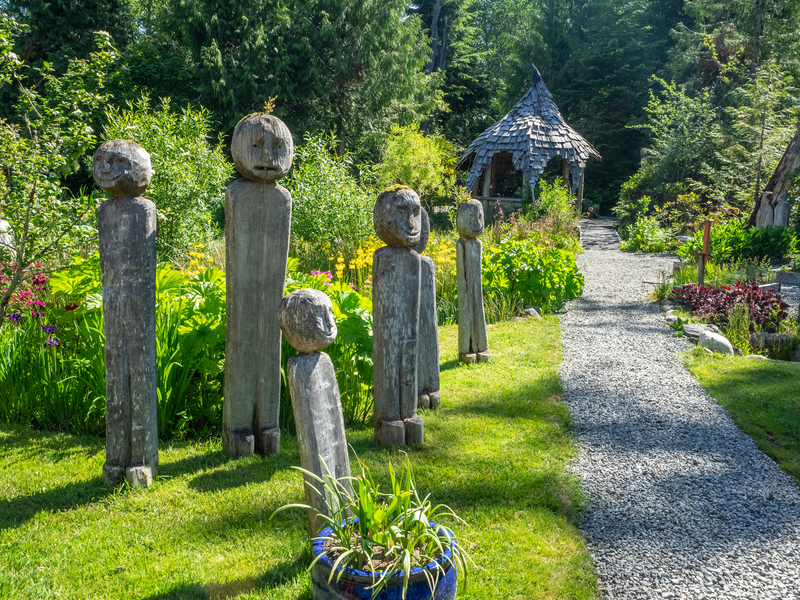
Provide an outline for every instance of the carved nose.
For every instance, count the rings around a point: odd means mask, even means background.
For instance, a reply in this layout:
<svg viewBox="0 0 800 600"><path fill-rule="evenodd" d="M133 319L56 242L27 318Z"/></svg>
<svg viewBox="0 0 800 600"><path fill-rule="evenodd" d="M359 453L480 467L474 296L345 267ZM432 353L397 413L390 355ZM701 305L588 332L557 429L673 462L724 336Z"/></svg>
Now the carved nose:
<svg viewBox="0 0 800 600"><path fill-rule="evenodd" d="M111 166L112 164L110 159L103 161L103 173L107 173L111 171Z"/></svg>

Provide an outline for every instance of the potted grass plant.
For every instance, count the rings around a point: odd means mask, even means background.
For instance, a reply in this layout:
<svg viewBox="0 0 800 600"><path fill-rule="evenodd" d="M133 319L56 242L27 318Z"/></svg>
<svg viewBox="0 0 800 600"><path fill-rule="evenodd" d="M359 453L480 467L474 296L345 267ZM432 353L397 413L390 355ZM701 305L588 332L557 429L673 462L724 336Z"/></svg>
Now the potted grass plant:
<svg viewBox="0 0 800 600"><path fill-rule="evenodd" d="M407 455L398 477L389 464L391 490L382 493L367 467L359 460L361 476L334 479L323 462L326 475L322 478L296 466L305 475L322 484L328 515L315 511L318 518L327 525L311 540L314 557L310 567L314 600L344 599L427 600L453 600L456 596L458 572L463 573L466 585L467 563L472 561L451 530L438 521L448 518L463 523L453 510L444 505L433 505L428 495L421 499L414 482L410 462ZM288 508L315 509L305 504L291 504L279 508L275 513Z"/></svg>

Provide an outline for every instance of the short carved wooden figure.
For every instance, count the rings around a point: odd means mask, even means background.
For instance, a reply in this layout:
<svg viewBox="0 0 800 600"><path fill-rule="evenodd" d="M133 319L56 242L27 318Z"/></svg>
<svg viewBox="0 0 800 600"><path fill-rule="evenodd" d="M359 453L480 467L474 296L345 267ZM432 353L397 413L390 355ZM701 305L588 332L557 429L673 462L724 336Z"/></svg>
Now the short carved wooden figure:
<svg viewBox="0 0 800 600"><path fill-rule="evenodd" d="M375 251L373 259L373 354L374 420L375 436L380 443L390 445L415 444L423 442L423 421L417 415L418 393L418 351L420 302L421 258L412 248L419 243L421 231L421 206L417 194L411 189L401 187L382 192L376 202L373 214L373 222L377 236L388 245Z"/></svg>
<svg viewBox="0 0 800 600"><path fill-rule="evenodd" d="M156 207L152 202L140 196L149 185L152 174L150 156L140 145L128 140L112 140L100 145L93 158L93 174L96 184L114 196L103 202L98 211L98 231L101 266L106 377L106 459L102 472L104 483L115 483L124 476L132 487L148 486L158 473L157 384L155 322L156 238Z"/></svg>
<svg viewBox="0 0 800 600"><path fill-rule="evenodd" d="M423 207L421 211L421 231L420 240L412 249L420 255L421 263L420 290L418 361L418 407L436 409L441 402L440 385L440 379L438 327L436 304L435 267L432 258L422 255L427 246L430 235L430 223L428 214Z"/></svg>
<svg viewBox="0 0 800 600"><path fill-rule="evenodd" d="M457 212L456 223L460 237L456 245L458 309L458 347L460 360L468 363L489 361L491 357L488 347L488 340L483 300L482 275L482 244L478 237L484 229L484 217L481 202L473 199L460 205Z"/></svg>
<svg viewBox="0 0 800 600"><path fill-rule="evenodd" d="M243 177L230 184L226 191L226 284L227 306L225 383L223 413L223 450L229 454L239 456L257 453L264 455L278 453L280 446L279 413L280 398L281 336L278 321L278 308L283 296L289 245L292 200L289 192L276 181L287 173L292 163L293 145L291 134L283 122L271 115L253 114L241 119L234 132L231 148L234 163Z"/></svg>
<svg viewBox="0 0 800 600"><path fill-rule="evenodd" d="M760 228L774 225L774 217L773 194L774 193L766 191L762 195L759 209L756 216L756 227Z"/></svg>
<svg viewBox="0 0 800 600"><path fill-rule="evenodd" d="M334 367L328 355L321 351L335 340L337 332L330 299L321 291L303 288L287 295L281 302L279 312L280 327L289 344L301 353L287 360L287 375L296 425L301 464L303 468L321 478L329 474L336 479L351 476L342 408ZM317 511L329 515L322 494L327 494L322 483L304 475L306 503ZM309 530L313 538L325 524L320 520L316 520L316 512L308 511ZM327 474L321 461L329 469Z"/></svg>
<svg viewBox="0 0 800 600"><path fill-rule="evenodd" d="M786 192L782 192L776 199L774 207L774 226L788 227L790 223L791 206L787 200L787 196Z"/></svg>

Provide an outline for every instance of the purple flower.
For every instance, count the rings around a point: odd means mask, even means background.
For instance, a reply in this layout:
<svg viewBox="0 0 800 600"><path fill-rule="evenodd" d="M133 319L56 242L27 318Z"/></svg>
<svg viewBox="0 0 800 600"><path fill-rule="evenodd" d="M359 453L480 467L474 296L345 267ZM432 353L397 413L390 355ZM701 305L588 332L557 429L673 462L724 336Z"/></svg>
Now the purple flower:
<svg viewBox="0 0 800 600"><path fill-rule="evenodd" d="M44 347L51 346L60 346L60 344L57 339L49 338L45 344L44 343Z"/></svg>
<svg viewBox="0 0 800 600"><path fill-rule="evenodd" d="M78 304L67 304L64 308L65 311L72 311L76 310L79 306Z"/></svg>
<svg viewBox="0 0 800 600"><path fill-rule="evenodd" d="M60 330L59 329L53 326L40 326L41 329L47 333L52 335L52 334L56 333Z"/></svg>
<svg viewBox="0 0 800 600"><path fill-rule="evenodd" d="M45 313L41 312L32 311L31 316L35 318L38 318L44 315L44 314Z"/></svg>
<svg viewBox="0 0 800 600"><path fill-rule="evenodd" d="M18 324L21 316L23 316L19 313L14 313L12 314L7 315L4 317L9 319L13 322Z"/></svg>

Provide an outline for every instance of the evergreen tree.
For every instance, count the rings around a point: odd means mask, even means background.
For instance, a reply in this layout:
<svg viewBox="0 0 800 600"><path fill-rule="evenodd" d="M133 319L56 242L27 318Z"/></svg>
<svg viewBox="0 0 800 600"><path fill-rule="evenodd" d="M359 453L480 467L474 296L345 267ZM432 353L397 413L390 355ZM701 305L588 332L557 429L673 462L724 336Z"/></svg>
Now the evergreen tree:
<svg viewBox="0 0 800 600"><path fill-rule="evenodd" d="M57 70L63 71L71 58L86 59L95 49L95 32L104 31L109 34L114 45L118 50L122 50L134 39L135 33L134 21L129 0L9 0L4 7L7 12L29 26L26 33L18 42L17 52L28 64L35 64L44 60L55 64Z"/></svg>

